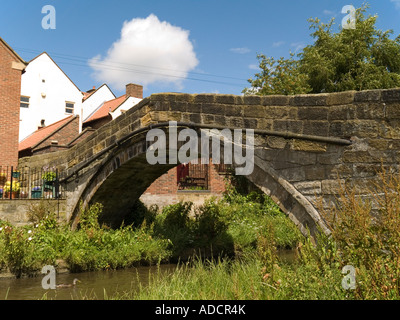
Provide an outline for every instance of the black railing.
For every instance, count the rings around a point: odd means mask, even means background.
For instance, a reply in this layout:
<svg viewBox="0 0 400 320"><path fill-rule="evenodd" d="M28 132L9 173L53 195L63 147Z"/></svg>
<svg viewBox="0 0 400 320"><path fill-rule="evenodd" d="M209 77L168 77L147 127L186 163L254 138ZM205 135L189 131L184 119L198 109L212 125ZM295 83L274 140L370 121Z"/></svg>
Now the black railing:
<svg viewBox="0 0 400 320"><path fill-rule="evenodd" d="M21 169L12 167L0 167L0 200L29 199L58 199L62 197L64 193L59 181L59 170L50 168L37 169L25 168Z"/></svg>
<svg viewBox="0 0 400 320"><path fill-rule="evenodd" d="M177 167L177 176L178 190L209 190L209 166L206 164L192 164L182 164Z"/></svg>
<svg viewBox="0 0 400 320"><path fill-rule="evenodd" d="M232 175L234 172L234 167L232 165L226 164L214 164L214 166L216 170L219 175Z"/></svg>

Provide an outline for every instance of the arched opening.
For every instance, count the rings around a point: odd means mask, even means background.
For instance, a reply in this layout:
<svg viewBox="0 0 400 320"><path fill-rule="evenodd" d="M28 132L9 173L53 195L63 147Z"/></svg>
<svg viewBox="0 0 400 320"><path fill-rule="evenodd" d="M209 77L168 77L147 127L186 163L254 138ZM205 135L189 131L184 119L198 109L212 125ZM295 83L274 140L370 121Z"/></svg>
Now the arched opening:
<svg viewBox="0 0 400 320"><path fill-rule="evenodd" d="M84 205L100 202L104 207L104 212L100 219L100 223L108 225L113 228L119 228L123 222L132 220L130 216L137 200L155 180L167 172L178 164L149 164L146 154L145 142L136 139L134 143L127 143L118 147L99 167L87 184L81 195ZM304 235L315 235L319 229L328 234L329 232L318 212L314 207L293 185L283 178L272 168L271 164L264 160L255 153L254 158L254 170L246 177L274 201L280 208L297 226Z"/></svg>

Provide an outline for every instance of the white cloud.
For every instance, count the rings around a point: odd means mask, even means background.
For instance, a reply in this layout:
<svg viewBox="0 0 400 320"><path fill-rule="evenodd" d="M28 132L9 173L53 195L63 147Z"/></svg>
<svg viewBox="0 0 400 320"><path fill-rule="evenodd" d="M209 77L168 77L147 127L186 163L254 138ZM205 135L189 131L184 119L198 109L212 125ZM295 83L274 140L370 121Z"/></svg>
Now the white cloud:
<svg viewBox="0 0 400 320"><path fill-rule="evenodd" d="M324 11L323 9L323 14L328 15L335 15L335 12L330 10L325 9Z"/></svg>
<svg viewBox="0 0 400 320"><path fill-rule="evenodd" d="M241 47L237 48L231 48L230 51L236 53L241 54L245 54L251 52L251 50L249 48L245 47Z"/></svg>
<svg viewBox="0 0 400 320"><path fill-rule="evenodd" d="M400 0L389 0L395 4L396 9L400 9Z"/></svg>
<svg viewBox="0 0 400 320"><path fill-rule="evenodd" d="M248 67L250 68L248 69L255 70L259 70L260 69L258 65L254 64L250 64Z"/></svg>
<svg viewBox="0 0 400 320"><path fill-rule="evenodd" d="M109 49L105 57L98 55L93 58L89 61L89 65L94 69L94 77L100 82L105 82L115 87L119 90L123 90L128 83L137 83L145 86L152 83L159 82L164 84L171 83L180 88L182 87L182 81L187 77L188 73L196 67L199 62L194 51L193 45L189 39L189 31L183 29L179 27L174 26L167 22L162 22L153 14L145 18L136 18L130 21L125 21L121 31L121 36Z"/></svg>
<svg viewBox="0 0 400 320"><path fill-rule="evenodd" d="M291 43L291 46L295 48L294 51L296 53L300 50L304 48L307 45L303 42L293 42L295 43Z"/></svg>
<svg viewBox="0 0 400 320"><path fill-rule="evenodd" d="M274 42L272 45L272 47L279 47L285 44L285 41L277 41L279 42Z"/></svg>

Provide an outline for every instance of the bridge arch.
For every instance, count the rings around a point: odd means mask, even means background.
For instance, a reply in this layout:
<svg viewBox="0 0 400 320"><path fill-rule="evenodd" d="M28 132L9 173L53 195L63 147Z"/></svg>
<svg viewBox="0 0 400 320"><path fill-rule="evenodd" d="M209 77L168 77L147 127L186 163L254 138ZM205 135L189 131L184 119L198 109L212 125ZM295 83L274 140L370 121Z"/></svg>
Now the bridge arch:
<svg viewBox="0 0 400 320"><path fill-rule="evenodd" d="M131 221L130 215L134 214L133 209L136 202L148 187L159 177L178 164L161 164L151 165L145 157L150 143L146 140L146 131L140 130L138 135L131 135L122 143L118 143L116 148L105 157L90 178L79 197L83 202L84 207L94 203L101 203L104 208L103 214L100 218L100 222L108 225L113 228L119 228L124 221ZM329 232L318 212L306 197L301 194L294 186L273 169L270 162L263 159L262 154L256 153L252 159L254 168L246 178L252 182L275 201L280 207L299 228L305 236L310 232L313 236L318 229ZM79 220L80 207L77 201L72 218L73 225L76 225ZM223 161L224 155L225 139L220 142L219 158ZM201 131L197 127L198 141L197 150L201 149ZM196 124L183 124L180 129L187 129L187 127L196 127ZM212 145L210 141L210 155L212 158ZM166 131L166 141L169 141L169 135ZM261 130L257 130L259 134L266 134ZM161 124L156 127L162 127L167 124ZM258 146L252 146L254 152ZM169 155L167 147L166 159ZM150 126L148 130L154 128ZM179 147L185 143L180 143Z"/></svg>
<svg viewBox="0 0 400 320"><path fill-rule="evenodd" d="M80 199L86 205L92 201L115 200L119 206L130 203L131 197L123 193L131 189L138 193L159 176L168 170L169 166L149 166L145 157L145 133L152 127L173 121L186 124L194 128L227 128L231 129L246 128L254 129L256 134L256 148L254 154L254 172L247 177L274 199L304 233L307 227L313 231L318 226L328 233L323 220L319 213L319 201L325 210L333 207L341 185L345 181L355 187L356 194L364 199L374 200L369 193L369 186L377 180L376 172L382 165L398 171L400 162L400 89L353 91L336 93L287 96L242 96L211 94L181 94L169 93L155 94L145 99L127 112L96 131L93 135L66 151L23 159L20 164L32 167L54 166L65 173L61 181L66 191L68 217L76 223L76 214ZM115 189L122 193L121 200L117 201L106 191Z"/></svg>

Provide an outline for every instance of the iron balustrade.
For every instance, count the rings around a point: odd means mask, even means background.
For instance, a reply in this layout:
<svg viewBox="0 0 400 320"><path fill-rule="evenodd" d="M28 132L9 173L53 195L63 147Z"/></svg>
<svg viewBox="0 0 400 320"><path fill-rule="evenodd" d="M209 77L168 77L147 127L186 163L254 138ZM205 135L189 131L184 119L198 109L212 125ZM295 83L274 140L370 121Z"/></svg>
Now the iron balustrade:
<svg viewBox="0 0 400 320"><path fill-rule="evenodd" d="M64 195L64 191L62 186L60 183L60 174L58 169L50 168L35 169L24 167L23 169L5 166L0 166L0 200L31 199L61 199Z"/></svg>

